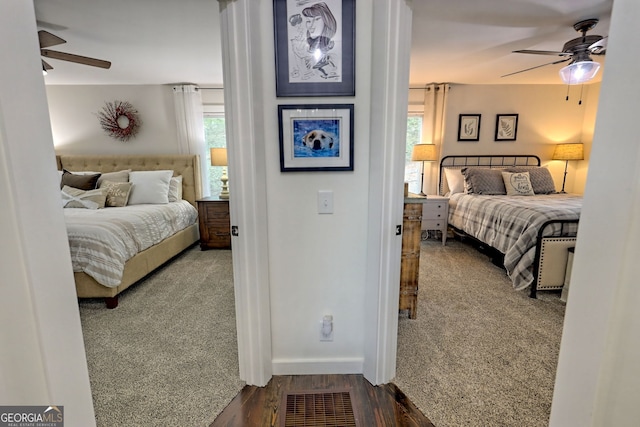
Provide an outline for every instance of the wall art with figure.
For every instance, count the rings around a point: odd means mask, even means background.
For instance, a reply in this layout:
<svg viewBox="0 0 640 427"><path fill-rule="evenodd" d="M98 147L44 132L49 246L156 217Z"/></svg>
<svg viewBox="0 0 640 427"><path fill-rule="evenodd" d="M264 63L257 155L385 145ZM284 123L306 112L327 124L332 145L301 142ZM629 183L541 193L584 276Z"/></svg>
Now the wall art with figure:
<svg viewBox="0 0 640 427"><path fill-rule="evenodd" d="M355 96L355 0L274 0L274 17L276 52L276 96Z"/></svg>

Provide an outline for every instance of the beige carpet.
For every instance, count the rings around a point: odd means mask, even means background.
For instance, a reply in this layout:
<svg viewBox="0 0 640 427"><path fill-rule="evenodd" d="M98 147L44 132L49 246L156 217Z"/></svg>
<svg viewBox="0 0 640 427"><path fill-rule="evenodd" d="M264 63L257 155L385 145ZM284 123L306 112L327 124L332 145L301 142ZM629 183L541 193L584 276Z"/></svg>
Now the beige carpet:
<svg viewBox="0 0 640 427"><path fill-rule="evenodd" d="M532 300L523 292L514 291L504 271L490 263L486 257L465 244L450 239L444 248L438 240L423 242L421 257L421 277L417 320L408 320L403 313L399 323L397 375L394 383L439 427L474 426L545 426L548 420L564 309L557 293L542 293L538 300ZM237 351L231 257L231 251L201 251L195 246L141 283L124 292L117 310L106 310L100 300L81 300L80 308L96 415L99 426L208 426L241 389L243 384L238 378Z"/></svg>
<svg viewBox="0 0 640 427"><path fill-rule="evenodd" d="M515 292L505 272L489 262L488 258L466 244L450 239L444 248L440 241L429 240L422 243L419 296L417 319L412 321L401 315L399 326L397 376L394 382L438 427L475 426L544 426L548 424L565 304L559 300L559 293L541 292L538 299L532 299L524 292Z"/></svg>
<svg viewBox="0 0 640 427"><path fill-rule="evenodd" d="M195 246L142 282L128 289L121 295L119 307L108 311L101 300L80 300L80 310L96 417L98 426L110 427L161 426L208 426L241 389L244 384L239 380L232 270L231 251L201 251Z"/></svg>

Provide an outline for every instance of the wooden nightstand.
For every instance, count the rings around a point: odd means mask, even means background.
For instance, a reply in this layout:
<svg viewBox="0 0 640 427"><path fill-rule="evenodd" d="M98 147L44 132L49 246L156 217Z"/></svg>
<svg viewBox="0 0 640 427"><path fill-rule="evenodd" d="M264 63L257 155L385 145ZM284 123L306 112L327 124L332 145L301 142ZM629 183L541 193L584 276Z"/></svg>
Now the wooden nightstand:
<svg viewBox="0 0 640 427"><path fill-rule="evenodd" d="M231 249L231 244L229 200L222 200L216 197L208 197L196 201L198 208L199 222L200 242L201 250L212 249Z"/></svg>
<svg viewBox="0 0 640 427"><path fill-rule="evenodd" d="M444 246L446 244L448 221L448 212L449 198L444 196L428 195L424 204L421 230L437 230L442 232L442 242Z"/></svg>

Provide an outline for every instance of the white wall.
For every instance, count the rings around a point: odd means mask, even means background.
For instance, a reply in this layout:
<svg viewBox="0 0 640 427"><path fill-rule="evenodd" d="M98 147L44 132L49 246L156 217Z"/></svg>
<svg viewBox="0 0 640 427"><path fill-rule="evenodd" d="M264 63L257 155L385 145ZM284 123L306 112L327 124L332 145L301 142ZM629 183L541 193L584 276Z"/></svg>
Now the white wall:
<svg viewBox="0 0 640 427"><path fill-rule="evenodd" d="M65 425L70 427L95 425L89 381L74 283L63 215L59 197L59 189L39 54L33 2L0 2L0 38L8 42L0 44L0 130L0 217L0 273L0 405L64 405Z"/></svg>
<svg viewBox="0 0 640 427"><path fill-rule="evenodd" d="M634 26L640 16L640 3L635 0L615 0L613 8L607 53L607 62L602 83L591 159L580 226L580 238L577 243L560 352L550 423L551 427L637 426L640 418L640 364L640 310L640 289L638 285L640 250L640 147L637 136L637 104L640 94L637 77L640 72L640 64L629 52L640 51L640 42Z"/></svg>
<svg viewBox="0 0 640 427"><path fill-rule="evenodd" d="M272 24L263 26L263 48L268 59L264 63L267 96L264 120L268 137L264 140L267 155L266 159L269 245L270 259L272 353L274 374L313 373L362 372L364 337L364 291L366 271L369 162L369 108L371 72L367 66L371 61L370 39L371 27L371 8L362 3L357 5L356 98L317 98L279 99L275 97L275 79L272 60L274 53ZM277 104L355 103L355 125L354 172L280 172ZM317 194L319 190L333 190L334 214L320 216L317 211ZM319 322L325 314L334 315L334 342L319 342Z"/></svg>
<svg viewBox="0 0 640 427"><path fill-rule="evenodd" d="M178 154L176 123L171 85L75 86L63 86L47 86L46 90L51 119L55 150L59 154ZM116 100L129 102L138 110L142 123L139 133L133 138L125 142L111 138L102 130L97 115L103 108L106 102L111 102Z"/></svg>
<svg viewBox="0 0 640 427"><path fill-rule="evenodd" d="M582 106L578 104L580 91L578 87L571 87L570 100L566 102L567 86L561 85L466 85L452 84L446 102L444 142L441 148L441 156L465 154L531 154L538 155L551 171L558 191L562 185L564 162L551 160L555 144L566 142L584 142L586 146L590 146L597 103L598 84L585 85L582 100ZM476 142L466 141L457 141L459 114L481 114L480 140ZM515 114L519 114L517 137L516 141L494 141L496 118L496 114ZM583 162L570 162L565 189L571 192L583 193L588 158ZM430 183L430 191L435 192L437 184L437 173ZM576 172L576 167L582 167L582 172L579 178ZM434 163L430 168L438 169Z"/></svg>

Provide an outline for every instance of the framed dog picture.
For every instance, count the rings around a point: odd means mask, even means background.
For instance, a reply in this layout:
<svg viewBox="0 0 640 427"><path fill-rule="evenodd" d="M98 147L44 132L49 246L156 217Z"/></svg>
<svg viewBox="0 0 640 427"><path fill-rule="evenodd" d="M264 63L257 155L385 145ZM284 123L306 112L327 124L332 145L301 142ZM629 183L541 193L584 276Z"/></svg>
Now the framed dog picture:
<svg viewBox="0 0 640 427"><path fill-rule="evenodd" d="M276 96L355 96L355 0L273 0L275 38Z"/></svg>
<svg viewBox="0 0 640 427"><path fill-rule="evenodd" d="M309 171L354 171L354 142L353 138L354 132L353 124L354 112L354 104L337 104L329 105L278 105L279 124L280 166L282 172Z"/></svg>

